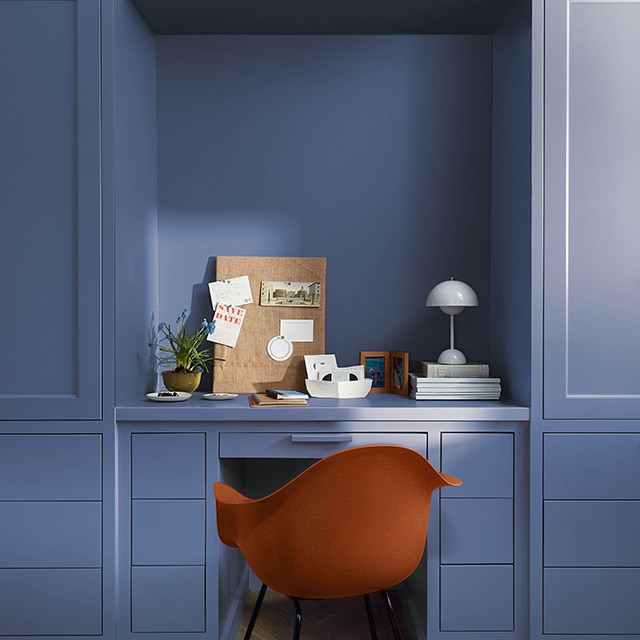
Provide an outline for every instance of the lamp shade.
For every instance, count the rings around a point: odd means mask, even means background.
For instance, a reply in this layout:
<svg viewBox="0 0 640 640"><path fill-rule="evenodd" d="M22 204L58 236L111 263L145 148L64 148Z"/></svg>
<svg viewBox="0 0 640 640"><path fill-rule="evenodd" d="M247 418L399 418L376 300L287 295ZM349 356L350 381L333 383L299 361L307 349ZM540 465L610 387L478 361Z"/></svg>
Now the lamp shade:
<svg viewBox="0 0 640 640"><path fill-rule="evenodd" d="M436 285L429 293L426 300L426 307L439 307L445 313L449 315L456 315L462 312L464 308L478 306L478 298L475 292L468 284L451 278Z"/></svg>

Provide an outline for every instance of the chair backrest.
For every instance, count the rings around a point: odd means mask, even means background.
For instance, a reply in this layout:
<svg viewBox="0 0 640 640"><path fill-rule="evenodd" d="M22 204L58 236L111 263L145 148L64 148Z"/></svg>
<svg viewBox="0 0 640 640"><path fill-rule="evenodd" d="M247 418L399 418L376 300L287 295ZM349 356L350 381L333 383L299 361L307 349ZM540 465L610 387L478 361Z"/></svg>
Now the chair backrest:
<svg viewBox="0 0 640 640"><path fill-rule="evenodd" d="M385 589L402 581L415 570L423 554L428 526L431 494L437 487L462 485L461 480L437 472L427 460L412 449L391 445L371 445L344 450L321 459L272 494L257 500L248 499L224 483L215 484L219 536L225 544L239 547L250 567L263 582L276 591L301 598L328 598L353 596Z"/></svg>

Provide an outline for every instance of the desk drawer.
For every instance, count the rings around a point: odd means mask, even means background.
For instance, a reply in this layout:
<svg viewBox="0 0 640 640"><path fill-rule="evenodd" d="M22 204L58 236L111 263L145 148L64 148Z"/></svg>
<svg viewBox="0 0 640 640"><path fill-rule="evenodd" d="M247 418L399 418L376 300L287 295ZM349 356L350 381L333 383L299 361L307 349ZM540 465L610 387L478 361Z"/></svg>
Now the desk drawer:
<svg viewBox="0 0 640 640"><path fill-rule="evenodd" d="M96 434L2 434L0 438L0 500L15 501L44 501L68 500L89 501L102 500L102 466L101 436Z"/></svg>
<svg viewBox="0 0 640 640"><path fill-rule="evenodd" d="M405 433L354 433L350 432L258 433L234 433L220 433L220 443L219 458L294 458L319 459L335 452L354 447L375 444L394 444L411 448L426 456L427 448L427 434Z"/></svg>
<svg viewBox="0 0 640 640"><path fill-rule="evenodd" d="M544 498L549 499L640 500L640 433L554 433L544 435Z"/></svg>
<svg viewBox="0 0 640 640"><path fill-rule="evenodd" d="M546 501L544 507L544 566L551 567L640 567L640 561L640 501L580 501Z"/></svg>
<svg viewBox="0 0 640 640"><path fill-rule="evenodd" d="M102 506L101 502L0 502L0 568L99 568L102 564L102 546L101 542Z"/></svg>

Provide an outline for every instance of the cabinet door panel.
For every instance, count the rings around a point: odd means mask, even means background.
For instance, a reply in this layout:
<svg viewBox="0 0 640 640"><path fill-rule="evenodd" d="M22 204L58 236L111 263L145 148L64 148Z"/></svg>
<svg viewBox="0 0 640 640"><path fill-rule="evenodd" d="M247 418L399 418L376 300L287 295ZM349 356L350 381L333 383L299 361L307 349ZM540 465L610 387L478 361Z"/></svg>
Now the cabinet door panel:
<svg viewBox="0 0 640 640"><path fill-rule="evenodd" d="M102 459L101 436L92 434L69 434L65 435L27 434L22 435L2 434L0 438L0 500L14 500L19 501L36 500L78 500L83 501L100 500L102 495Z"/></svg>
<svg viewBox="0 0 640 640"><path fill-rule="evenodd" d="M63 502L6 502L0 504L0 567L100 567L102 563L101 503Z"/></svg>
<svg viewBox="0 0 640 640"><path fill-rule="evenodd" d="M620 433L559 433L544 435L544 499L600 499L607 500L640 499L640 434Z"/></svg>
<svg viewBox="0 0 640 640"><path fill-rule="evenodd" d="M514 528L513 513L513 501L509 499L443 499L440 503L440 524L441 556L440 560L442 564L486 564L513 563L513 532Z"/></svg>
<svg viewBox="0 0 640 640"><path fill-rule="evenodd" d="M509 565L494 565L476 566L446 566L441 568L441 631L512 631L514 624L514 612L513 567Z"/></svg>
<svg viewBox="0 0 640 640"><path fill-rule="evenodd" d="M640 634L640 607L638 607L638 594L640 594L640 568L551 568L544 571L544 633L561 634Z"/></svg>
<svg viewBox="0 0 640 640"><path fill-rule="evenodd" d="M0 148L0 211L4 211L0 242L0 297L4 306L0 319L0 341L3 357L0 366L0 414L3 419L99 419L101 415L101 338L100 263L101 257L100 126L100 1L95 0L40 2L0 1L0 122L4 123Z"/></svg>
<svg viewBox="0 0 640 640"><path fill-rule="evenodd" d="M100 635L102 631L102 575L100 569L0 569L0 636L57 635L65 636L84 635Z"/></svg>
<svg viewBox="0 0 640 640"><path fill-rule="evenodd" d="M181 632L205 632L205 606L204 567L133 567L131 584L132 616L132 632L156 632L160 633Z"/></svg>
<svg viewBox="0 0 640 640"><path fill-rule="evenodd" d="M636 69L640 53L640 2L559 2L546 2L545 139L544 417L549 418L632 418L640 415L640 395L637 382L640 378L640 299L637 239L640 234L638 203L640 199L640 126L640 75Z"/></svg>
<svg viewBox="0 0 640 640"><path fill-rule="evenodd" d="M544 512L544 566L621 566L640 566L640 502L553 501L546 502Z"/></svg>

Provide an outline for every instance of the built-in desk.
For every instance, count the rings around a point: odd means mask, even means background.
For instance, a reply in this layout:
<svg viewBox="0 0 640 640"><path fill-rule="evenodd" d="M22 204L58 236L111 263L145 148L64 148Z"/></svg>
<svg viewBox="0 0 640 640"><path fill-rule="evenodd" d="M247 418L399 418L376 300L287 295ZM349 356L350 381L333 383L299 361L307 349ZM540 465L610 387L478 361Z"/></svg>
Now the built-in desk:
<svg viewBox="0 0 640 640"><path fill-rule="evenodd" d="M232 400L218 401L205 400L203 393L197 393L186 402L153 402L144 398L123 406L116 407L116 418L118 422L182 421L186 422L203 421L219 423L224 422L250 421L263 422L370 420L433 421L496 421L529 422L529 407L502 401L415 401L405 396L383 393L376 393L360 399L329 399L311 398L308 407L249 407L247 395L241 395Z"/></svg>
<svg viewBox="0 0 640 640"><path fill-rule="evenodd" d="M118 445L119 591L119 622L125 637L234 639L238 617L248 586L248 574L239 552L217 543L212 483L219 478L252 495L264 495L318 458L348 447L374 443L394 443L412 447L428 457L436 467L463 479L464 487L442 489L433 502L426 558L414 575L401 586L407 615L416 630L415 637L467 638L498 632L509 639L526 638L526 449L529 408L503 402L471 402L417 401L391 394L372 394L365 399L332 400L312 398L306 407L250 407L246 394L229 401L208 401L197 393L187 402L159 403L143 400L116 409Z"/></svg>

